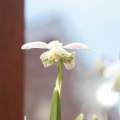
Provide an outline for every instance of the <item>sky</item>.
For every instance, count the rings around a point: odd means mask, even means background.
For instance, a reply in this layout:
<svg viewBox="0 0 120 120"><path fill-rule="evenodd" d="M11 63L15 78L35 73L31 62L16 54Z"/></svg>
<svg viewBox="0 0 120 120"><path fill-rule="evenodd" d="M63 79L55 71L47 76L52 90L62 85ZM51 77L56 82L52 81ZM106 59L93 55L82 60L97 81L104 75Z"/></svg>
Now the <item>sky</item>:
<svg viewBox="0 0 120 120"><path fill-rule="evenodd" d="M115 59L119 59L120 53L120 0L43 0L26 0L25 3L25 18L26 26L29 28L31 24L34 24L35 20L39 19L40 18L39 22L44 23L45 21L44 16L47 15L55 14L60 16L62 21L63 26L65 26L66 32L70 35L71 41L82 41L88 45L92 50L93 52L89 55L94 58L103 57L109 57Z"/></svg>

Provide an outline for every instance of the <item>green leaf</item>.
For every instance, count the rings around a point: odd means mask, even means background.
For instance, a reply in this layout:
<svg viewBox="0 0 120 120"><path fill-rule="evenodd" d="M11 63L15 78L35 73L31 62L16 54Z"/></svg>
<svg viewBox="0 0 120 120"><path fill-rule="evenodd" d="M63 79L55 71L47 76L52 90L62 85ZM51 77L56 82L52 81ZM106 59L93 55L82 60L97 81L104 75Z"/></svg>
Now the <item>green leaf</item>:
<svg viewBox="0 0 120 120"><path fill-rule="evenodd" d="M61 108L60 97L59 93L57 89L54 89L52 99L51 109L50 114L50 120L61 120Z"/></svg>
<svg viewBox="0 0 120 120"><path fill-rule="evenodd" d="M82 113L80 113L76 118L75 120L84 120L84 114Z"/></svg>

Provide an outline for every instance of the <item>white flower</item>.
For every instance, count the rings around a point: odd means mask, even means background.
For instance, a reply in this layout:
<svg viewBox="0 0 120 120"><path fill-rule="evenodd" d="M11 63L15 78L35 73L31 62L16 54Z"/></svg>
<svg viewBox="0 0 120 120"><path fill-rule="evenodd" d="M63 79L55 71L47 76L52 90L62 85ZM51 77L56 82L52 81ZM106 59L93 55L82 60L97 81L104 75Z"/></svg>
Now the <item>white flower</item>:
<svg viewBox="0 0 120 120"><path fill-rule="evenodd" d="M113 89L117 91L120 91L120 61L117 61L112 64L107 68L106 69L104 72L104 76L107 77L108 77L114 80L113 85Z"/></svg>
<svg viewBox="0 0 120 120"><path fill-rule="evenodd" d="M27 116L25 114L24 119L25 120L27 120Z"/></svg>
<svg viewBox="0 0 120 120"><path fill-rule="evenodd" d="M74 68L75 64L75 53L73 52L69 52L65 49L72 49L70 50L81 49L88 49L88 46L82 43L71 43L67 45L63 46L63 44L61 42L57 41L53 41L49 43L48 44L40 41L36 42L32 42L24 44L21 48L24 49L41 48L39 49L47 49L49 50L41 54L40 58L42 61L44 65L44 67L48 67L61 61L62 61L62 64L63 62L67 70Z"/></svg>
<svg viewBox="0 0 120 120"><path fill-rule="evenodd" d="M113 63L105 69L104 74L105 77L116 77L120 75L120 61L117 61Z"/></svg>

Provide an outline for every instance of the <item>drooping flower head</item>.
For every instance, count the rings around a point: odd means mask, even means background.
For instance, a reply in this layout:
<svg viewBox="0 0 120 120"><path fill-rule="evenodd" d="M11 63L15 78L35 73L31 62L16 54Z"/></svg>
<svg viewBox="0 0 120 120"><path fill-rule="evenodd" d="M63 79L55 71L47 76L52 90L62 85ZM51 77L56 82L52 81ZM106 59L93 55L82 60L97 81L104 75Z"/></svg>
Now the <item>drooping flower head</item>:
<svg viewBox="0 0 120 120"><path fill-rule="evenodd" d="M35 42L32 42L24 44L21 48L24 49L30 49L35 48L46 49L48 50L40 55L40 59L41 59L44 66L44 67L48 67L54 64L58 64L56 63L62 62L64 65L66 69L70 70L70 69L74 68L75 64L75 53L74 51L72 52L67 51L67 49L75 50L76 49L88 49L88 46L82 43L72 43L65 45L64 46L61 42L57 41L53 41L47 44L47 43L39 41Z"/></svg>

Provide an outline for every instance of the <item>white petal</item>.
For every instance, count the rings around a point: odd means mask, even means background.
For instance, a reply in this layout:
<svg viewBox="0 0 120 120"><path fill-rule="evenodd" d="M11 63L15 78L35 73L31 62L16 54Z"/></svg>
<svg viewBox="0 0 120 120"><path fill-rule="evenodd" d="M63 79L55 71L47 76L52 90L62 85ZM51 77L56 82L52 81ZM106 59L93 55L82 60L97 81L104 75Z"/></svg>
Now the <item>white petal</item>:
<svg viewBox="0 0 120 120"><path fill-rule="evenodd" d="M119 73L120 75L120 61L118 61L114 63L107 68L104 72L104 76L107 77L114 77L118 75Z"/></svg>
<svg viewBox="0 0 120 120"><path fill-rule="evenodd" d="M48 44L48 48L51 49L57 47L62 47L62 43L57 40L53 41L52 41Z"/></svg>
<svg viewBox="0 0 120 120"><path fill-rule="evenodd" d="M43 53L42 53L40 57L41 60L45 68L51 66L52 64L48 62L44 62L45 59L48 59L50 52L51 51L47 51Z"/></svg>
<svg viewBox="0 0 120 120"><path fill-rule="evenodd" d="M48 57L50 53L50 51L47 51L45 52L40 55L40 59L42 60Z"/></svg>
<svg viewBox="0 0 120 120"><path fill-rule="evenodd" d="M33 42L27 43L23 45L22 45L21 49L30 49L34 48L47 49L48 48L48 44L44 42L36 41L38 42Z"/></svg>
<svg viewBox="0 0 120 120"><path fill-rule="evenodd" d="M71 62L67 63L64 63L65 68L68 70L72 70L75 66L75 57Z"/></svg>
<svg viewBox="0 0 120 120"><path fill-rule="evenodd" d="M64 46L64 48L69 49L89 49L88 46L82 43L71 43L69 44Z"/></svg>
<svg viewBox="0 0 120 120"><path fill-rule="evenodd" d="M58 47L58 49L57 47L55 51L57 55L58 54L60 56L62 56L64 54L69 55L70 53L66 50L61 47Z"/></svg>

